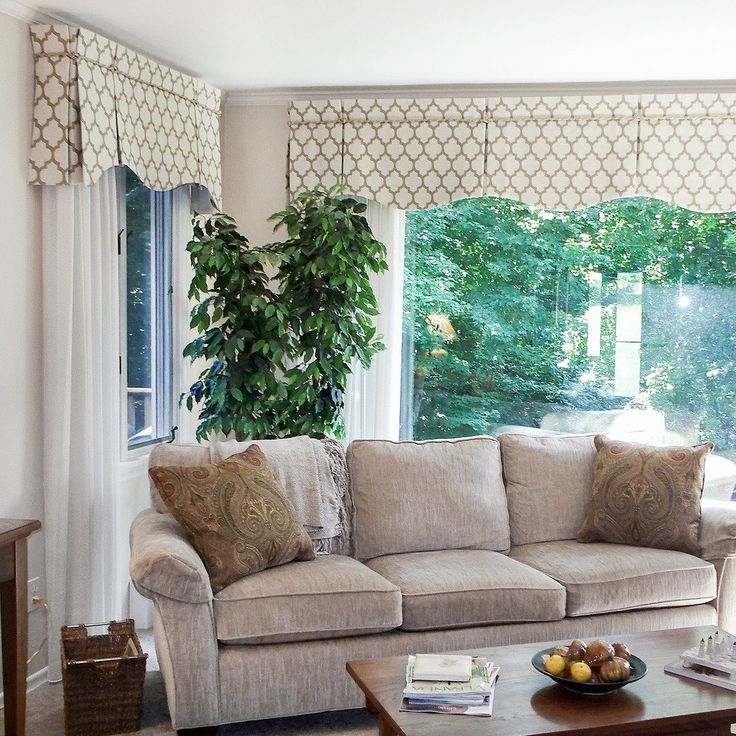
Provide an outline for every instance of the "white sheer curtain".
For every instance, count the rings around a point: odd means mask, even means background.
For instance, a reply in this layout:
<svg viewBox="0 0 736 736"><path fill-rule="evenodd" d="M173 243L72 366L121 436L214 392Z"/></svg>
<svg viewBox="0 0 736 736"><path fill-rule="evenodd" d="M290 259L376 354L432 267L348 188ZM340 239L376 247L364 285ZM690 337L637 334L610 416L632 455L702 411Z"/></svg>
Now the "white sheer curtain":
<svg viewBox="0 0 736 736"><path fill-rule="evenodd" d="M176 442L182 444L197 442L196 430L199 423L197 406L190 412L184 404L179 408L179 397L189 389L206 365L206 361L201 358L192 363L190 359L181 356L185 346L200 334L190 326L190 313L195 303L189 300L188 293L193 275L190 256L185 247L193 238L192 215L213 212L215 207L207 189L199 184L179 188L174 191L172 233L172 278L173 292L172 315L173 325L174 389L175 415L178 428Z"/></svg>
<svg viewBox="0 0 736 736"><path fill-rule="evenodd" d="M366 216L375 237L386 245L389 270L372 278L371 282L377 298L379 313L376 319L377 332L382 335L386 349L377 354L368 370L357 364L348 382L345 403L346 439L398 439L400 422L402 331L405 211L374 203L369 201Z"/></svg>
<svg viewBox="0 0 736 736"><path fill-rule="evenodd" d="M199 373L202 369L204 361L200 360L192 364L190 359L182 356L183 348L199 334L190 327L190 313L193 305L187 297L193 274L189 254L185 248L193 236L192 219L192 207L202 210L201 203L202 195L198 188L192 193L189 187L181 187L174 191L172 230L172 275L173 297L172 308L174 387L175 416L178 429L176 441L183 444L196 442L197 411L189 411L185 405L178 407L179 398L197 379Z"/></svg>
<svg viewBox="0 0 736 736"><path fill-rule="evenodd" d="M119 300L117 197L114 169L107 171L95 186L45 186L42 197L43 224L44 470L46 585L50 607L49 680L60 678L59 629L62 624L105 621L120 616L124 609L124 581L118 580L119 525L117 521L120 453Z"/></svg>

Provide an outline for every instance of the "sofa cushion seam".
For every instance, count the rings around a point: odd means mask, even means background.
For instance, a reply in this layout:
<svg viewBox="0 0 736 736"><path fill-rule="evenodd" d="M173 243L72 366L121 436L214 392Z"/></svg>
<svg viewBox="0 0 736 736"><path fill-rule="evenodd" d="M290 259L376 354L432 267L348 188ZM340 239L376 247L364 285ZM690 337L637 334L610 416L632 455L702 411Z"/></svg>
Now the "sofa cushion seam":
<svg viewBox="0 0 736 736"><path fill-rule="evenodd" d="M428 446L442 444L458 444L468 442L485 442L490 441L500 447L500 439L489 435L481 435L481 436L457 438L453 439L437 439L420 441L414 440L403 440L373 439L363 439L353 440L350 446L364 443L369 444L378 443L404 446L408 444L423 446Z"/></svg>
<svg viewBox="0 0 736 736"><path fill-rule="evenodd" d="M674 600L662 600L658 601L654 600L629 606L605 610L589 610L573 613L567 611L565 615L573 617L593 615L598 615L613 614L626 611L663 607L682 607L694 605L706 604L716 598L712 597L707 599L704 595L699 597Z"/></svg>
<svg viewBox="0 0 736 736"><path fill-rule="evenodd" d="M401 623L395 624L388 624L378 624L371 626L363 626L352 628L340 628L334 627L319 629L314 628L288 631L283 630L249 635L239 635L227 636L223 639L218 635L218 641L226 641L229 639L238 639L244 641L257 638L270 637L285 635L305 635L332 632L336 633L361 631L370 632L381 633L395 629L401 626ZM291 643L289 642L271 642L274 643Z"/></svg>
<svg viewBox="0 0 736 736"><path fill-rule="evenodd" d="M414 593L401 591L403 597L411 598L444 595L470 594L503 591L521 592L530 591L535 592L539 591L555 593L564 592L565 594L566 590L560 583L558 587L538 587L517 587L475 588L464 590L450 590L431 592Z"/></svg>
<svg viewBox="0 0 736 736"><path fill-rule="evenodd" d="M405 622L396 627L408 631L433 631L452 630L467 627L490 625L497 625L527 623L546 623L564 620L566 616L563 612L563 615L555 618L526 618L515 620L506 619L474 621L470 622L466 621L455 623L451 625L447 623L435 626L409 629L405 629Z"/></svg>
<svg viewBox="0 0 736 736"><path fill-rule="evenodd" d="M393 590L382 589L368 590L346 590L324 591L280 593L257 595L247 597L231 598L220 598L216 597L212 600L219 603L238 603L252 601L268 600L278 598L288 598L304 596L312 596L317 597L324 596L339 595L384 594L393 595L402 591L396 586Z"/></svg>
<svg viewBox="0 0 736 736"><path fill-rule="evenodd" d="M533 568L552 578L564 586L582 586L629 582L632 580L641 580L656 575L685 572L704 571L708 571L713 568L712 563L708 565L685 568L673 568L665 570L657 570L629 576L582 581L569 581L558 576L558 573L546 572L537 568ZM523 563L528 565L532 567L531 563Z"/></svg>

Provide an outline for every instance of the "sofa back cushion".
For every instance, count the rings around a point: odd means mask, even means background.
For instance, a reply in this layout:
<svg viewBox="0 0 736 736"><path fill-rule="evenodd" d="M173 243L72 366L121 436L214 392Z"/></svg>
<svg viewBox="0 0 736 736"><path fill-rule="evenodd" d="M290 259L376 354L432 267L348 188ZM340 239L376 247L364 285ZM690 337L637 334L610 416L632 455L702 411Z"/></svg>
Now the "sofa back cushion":
<svg viewBox="0 0 736 736"><path fill-rule="evenodd" d="M148 467L189 467L207 465L210 461L210 447L197 444L185 444L179 445L171 443L161 443L154 446L149 455ZM151 501L153 508L160 513L168 513L169 510L160 495L152 478L149 478Z"/></svg>
<svg viewBox="0 0 736 736"><path fill-rule="evenodd" d="M355 557L362 560L390 554L447 549L473 548L507 552L510 546L508 513L501 469L501 461L498 441L490 437L472 437L454 440L411 441L357 440L349 446L348 456L355 509L354 532Z"/></svg>
<svg viewBox="0 0 736 736"><path fill-rule="evenodd" d="M542 542L575 538L586 516L590 502L597 456L593 435L530 436L513 434L499 435L510 520L511 542L513 546Z"/></svg>

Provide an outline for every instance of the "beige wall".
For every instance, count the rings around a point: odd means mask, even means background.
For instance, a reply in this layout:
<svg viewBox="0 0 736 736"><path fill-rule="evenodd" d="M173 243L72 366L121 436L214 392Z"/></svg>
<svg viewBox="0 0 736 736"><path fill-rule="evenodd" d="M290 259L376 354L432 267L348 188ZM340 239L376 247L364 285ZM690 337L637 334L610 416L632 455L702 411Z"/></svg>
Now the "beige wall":
<svg viewBox="0 0 736 736"><path fill-rule="evenodd" d="M287 104L245 105L231 105L226 102L222 119L223 210L236 218L243 234L256 246L273 240L272 225L266 221L270 215L284 207L286 202L286 166L288 141Z"/></svg>
<svg viewBox="0 0 736 736"><path fill-rule="evenodd" d="M0 123L0 124L0 222L3 228L0 243L0 265L2 269L2 287L0 291L0 334L2 357L0 361L0 443L3 452L0 467L0 517L43 518L42 472L41 291L40 190L26 183L33 85L33 63L27 24L0 13ZM41 576L42 594L44 589L43 532L32 536L29 547L29 577ZM34 650L45 633L44 613L38 609L30 615L30 644ZM42 656L34 661L31 671L35 671L46 664Z"/></svg>

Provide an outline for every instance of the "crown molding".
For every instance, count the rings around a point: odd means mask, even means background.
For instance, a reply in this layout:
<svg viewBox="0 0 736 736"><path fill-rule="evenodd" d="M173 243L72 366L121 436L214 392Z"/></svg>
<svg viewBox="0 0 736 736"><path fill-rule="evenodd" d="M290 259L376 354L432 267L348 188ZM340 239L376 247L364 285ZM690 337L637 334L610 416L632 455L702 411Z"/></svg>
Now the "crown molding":
<svg viewBox="0 0 736 736"><path fill-rule="evenodd" d="M226 92L224 106L249 106L285 105L292 101L308 99L339 99L397 97L418 98L441 97L466 97L567 95L572 94L634 94L680 92L736 92L736 79L718 80L667 80L595 82L500 84L476 85L440 85L328 87L276 88L250 90L235 90Z"/></svg>
<svg viewBox="0 0 736 736"><path fill-rule="evenodd" d="M26 23L53 23L64 22L59 18L38 10L17 0L0 0L0 13L4 14Z"/></svg>

